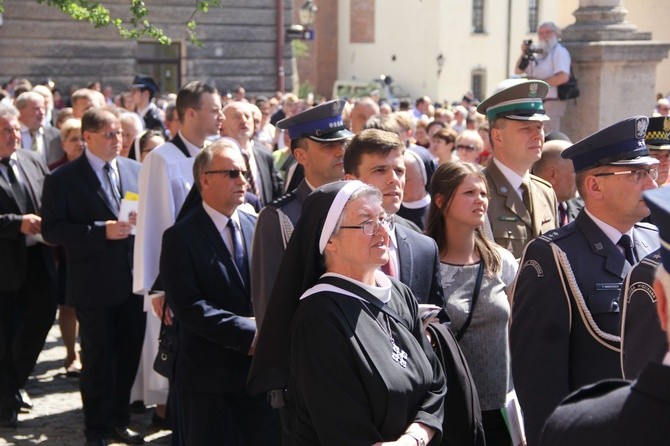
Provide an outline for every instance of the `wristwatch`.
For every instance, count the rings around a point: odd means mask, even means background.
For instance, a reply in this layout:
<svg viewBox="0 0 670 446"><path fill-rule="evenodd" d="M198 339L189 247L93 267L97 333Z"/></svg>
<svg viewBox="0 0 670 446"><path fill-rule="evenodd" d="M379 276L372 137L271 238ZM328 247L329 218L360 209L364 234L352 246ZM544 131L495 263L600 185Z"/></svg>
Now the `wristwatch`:
<svg viewBox="0 0 670 446"><path fill-rule="evenodd" d="M426 446L426 443L424 439L420 436L409 431L408 431L404 434L409 436L415 440L417 444L417 446Z"/></svg>

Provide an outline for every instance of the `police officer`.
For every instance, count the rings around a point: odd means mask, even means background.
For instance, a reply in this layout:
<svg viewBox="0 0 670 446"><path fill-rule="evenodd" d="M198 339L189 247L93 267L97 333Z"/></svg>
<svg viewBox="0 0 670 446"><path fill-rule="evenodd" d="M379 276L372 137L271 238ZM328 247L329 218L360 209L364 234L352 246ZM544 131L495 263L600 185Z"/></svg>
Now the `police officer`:
<svg viewBox="0 0 670 446"><path fill-rule="evenodd" d="M656 445L667 444L670 437L670 353L668 349L668 334L664 333L666 348L660 360L647 362L636 381L632 383L620 380L609 380L585 387L567 398L549 419L544 429L540 443L542 446L561 445L582 446L598 444L606 444L612 446L639 444ZM670 189L661 188L644 193L644 197L658 226L663 245L660 250L660 266L653 286L658 302L655 322L667 330L670 322L668 300L670 296L670 215Z"/></svg>
<svg viewBox="0 0 670 446"><path fill-rule="evenodd" d="M622 315L621 320L621 364L623 377L627 379L636 379L649 360L661 361L668 348L666 336L662 329L657 316L656 307L657 297L653 288L655 273L661 258L660 250L657 250L635 265L626 278L624 289L621 294ZM660 185L664 184L667 177L668 159L667 155L670 151L670 117L653 117L649 119L649 124L645 137L645 141L651 156L659 160L659 177L656 182Z"/></svg>
<svg viewBox="0 0 670 446"><path fill-rule="evenodd" d="M304 178L294 190L267 205L259 215L252 247L252 263L251 272L252 280L251 295L257 326L261 327L266 307L282 258L287 243L300 215L304 199L315 189L325 184L342 179L344 172L343 164L344 142L353 135L345 126L341 115L346 100L333 100L307 110L292 117L281 120L277 124L278 128L288 131L291 141L291 149L294 157L304 170Z"/></svg>
<svg viewBox="0 0 670 446"><path fill-rule="evenodd" d="M515 387L524 413L528 444L537 444L542 426L551 412L566 395L582 386L602 379L620 377L620 327L619 294L624 277L634 263L659 247L658 234L652 225L637 223L650 212L642 200L642 192L656 187L658 161L649 156L644 140L648 117L638 116L621 121L586 138L562 152L562 157L573 160L577 185L585 206L574 221L535 240L528 245L521 261L513 298L510 340Z"/></svg>
<svg viewBox="0 0 670 446"><path fill-rule="evenodd" d="M557 199L550 183L529 173L531 166L540 158L544 140L543 123L549 119L544 112L542 101L550 87L544 81L520 81L494 94L479 105L477 110L488 117L490 125L490 138L493 150L493 159L484 170L490 191L488 214L492 232L495 242L512 252L518 259L529 241L557 227Z"/></svg>

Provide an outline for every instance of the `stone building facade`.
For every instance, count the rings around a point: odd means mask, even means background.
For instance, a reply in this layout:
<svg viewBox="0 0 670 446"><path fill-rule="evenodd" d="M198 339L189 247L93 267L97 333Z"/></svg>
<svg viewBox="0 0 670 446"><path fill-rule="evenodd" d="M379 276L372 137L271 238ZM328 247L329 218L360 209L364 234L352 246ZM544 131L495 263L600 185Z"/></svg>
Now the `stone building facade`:
<svg viewBox="0 0 670 446"><path fill-rule="evenodd" d="M204 45L199 48L188 41L185 24L195 9L193 0L146 0L151 20L164 29L173 42L171 46L163 46L148 39L136 41L122 39L113 27L98 29L87 23L75 21L55 8L39 4L32 0L4 0L5 9L0 27L0 81L4 82L11 77L26 78L35 83L50 77L63 92L74 86L81 87L95 80L112 85L117 92L127 87L136 73L150 74L158 81L163 92L176 92L181 84L193 80L202 80L214 85L221 91L231 90L242 84L249 94L274 92L280 85L279 74L283 73L285 89L292 90L292 52L289 43L279 42L277 7L282 4L283 17L292 17L292 2L273 0L222 0L221 8L211 8L207 14L196 14L197 32ZM113 13L125 18L130 16L128 0L106 0L101 2ZM282 72L279 68L277 54L281 54Z"/></svg>

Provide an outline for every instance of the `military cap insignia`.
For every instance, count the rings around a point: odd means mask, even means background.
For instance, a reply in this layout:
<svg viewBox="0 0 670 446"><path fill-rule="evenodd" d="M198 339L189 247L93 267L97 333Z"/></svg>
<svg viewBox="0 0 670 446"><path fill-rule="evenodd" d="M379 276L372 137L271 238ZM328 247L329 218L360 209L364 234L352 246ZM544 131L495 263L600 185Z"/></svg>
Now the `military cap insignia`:
<svg viewBox="0 0 670 446"><path fill-rule="evenodd" d="M647 130L648 120L649 119L643 118L638 118L636 121L635 125L636 131L636 138L639 139L644 139Z"/></svg>
<svg viewBox="0 0 670 446"><path fill-rule="evenodd" d="M539 87L537 83L536 82L529 84L529 96L537 96Z"/></svg>
<svg viewBox="0 0 670 446"><path fill-rule="evenodd" d="M663 123L663 130L666 132L670 132L670 117L665 117Z"/></svg>
<svg viewBox="0 0 670 446"><path fill-rule="evenodd" d="M332 112L333 116L338 115L341 113L341 106L339 101L334 101L332 104Z"/></svg>

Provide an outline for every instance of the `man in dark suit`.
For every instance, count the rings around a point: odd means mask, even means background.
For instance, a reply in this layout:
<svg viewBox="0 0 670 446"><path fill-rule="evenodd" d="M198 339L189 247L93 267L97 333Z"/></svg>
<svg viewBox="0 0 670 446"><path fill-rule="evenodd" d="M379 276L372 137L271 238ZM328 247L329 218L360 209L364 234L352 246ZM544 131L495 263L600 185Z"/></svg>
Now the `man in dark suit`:
<svg viewBox="0 0 670 446"><path fill-rule="evenodd" d="M489 205L487 213L495 242L513 253L516 258L520 257L526 245L533 239L558 227L557 214L558 205L556 196L549 182L529 173L532 164L540 158L544 141L544 122L549 119L545 113L542 101L550 87L544 81L522 81L499 91L481 103L476 110L486 115L490 123L490 139L494 157L484 170L489 188Z"/></svg>
<svg viewBox="0 0 670 446"><path fill-rule="evenodd" d="M132 293L132 278L134 237L131 233L134 216L119 215L122 198L127 191L137 193L140 163L118 156L122 140L118 112L108 107L92 107L82 116L82 135L86 144L86 150L82 156L58 169L45 179L43 206L43 233L46 240L64 247L67 261L67 296L75 308L80 327L83 366L80 382L85 421L85 433L88 444L102 445L110 435L116 440L131 444L143 444L143 437L128 428L130 391L136 373L144 335L145 315L142 310L142 299Z"/></svg>
<svg viewBox="0 0 670 446"><path fill-rule="evenodd" d="M658 161L648 156L644 138L648 118L640 116L626 119L586 138L562 152L562 157L572 160L577 176L577 185L585 206L574 222L543 235L529 244L522 259L513 296L510 341L514 382L524 416L529 445L537 444L542 426L551 412L566 395L582 386L602 379L621 377L620 357L620 306L619 295L624 277L634 264L659 246L657 230L653 226L638 222L650 213L642 198L642 192L656 187Z"/></svg>
<svg viewBox="0 0 670 446"><path fill-rule="evenodd" d="M34 366L55 316L56 308L56 297L54 291L55 267L53 249L41 243L41 218L38 214L41 204L43 179L48 170L43 159L36 153L19 150L21 137L18 111L11 105L0 103L0 269L2 273L0 283L0 427L15 427L17 423L17 414L23 400L18 390L23 388Z"/></svg>
<svg viewBox="0 0 670 446"><path fill-rule="evenodd" d="M15 105L20 114L19 119L21 126L21 147L26 150L31 150L42 155L47 165L60 160L64 155L60 140L60 134L58 129L54 127L47 127L43 125L45 113L45 97L35 91L30 91L21 94L15 101Z"/></svg>
<svg viewBox="0 0 670 446"><path fill-rule="evenodd" d="M376 129L367 129L352 138L344 154L344 163L345 179L357 179L378 188L382 192L384 209L390 215L396 214L402 202L405 179L404 146L397 134ZM444 307L444 297L440 277L439 257L436 243L430 238L418 232L416 225L396 215L396 229L390 233L390 261L381 268L387 274L397 278L409 287L419 303L429 303Z"/></svg>
<svg viewBox="0 0 670 446"><path fill-rule="evenodd" d="M284 181L274 166L273 159L269 151L260 143L253 139L254 127L252 108L249 103L234 101L225 106L223 110L225 118L221 126L221 136L231 137L239 145L246 163L247 168L250 172L250 192L254 193L260 200L263 206L282 195L284 188Z"/></svg>
<svg viewBox="0 0 670 446"><path fill-rule="evenodd" d="M653 220L657 222L663 245L660 250L660 265L653 286L655 294L658 299L656 307L658 320L664 331L666 348L664 357L648 362L635 382L616 380L603 381L583 388L566 398L546 423L539 444L543 446L561 445L588 446L599 444L615 446L622 445L656 445L667 444L670 437L670 352L667 347L669 338L670 312L670 249L670 189L662 188L644 193L644 198L650 209Z"/></svg>
<svg viewBox="0 0 670 446"><path fill-rule="evenodd" d="M174 388L175 398L173 426L177 444L190 445L211 444L214 438L220 444L233 444L236 433L231 431L226 420L232 418L244 445L280 445L280 427L278 415L270 407L264 396L252 397L244 389L257 332L250 297L249 259L256 217L237 209L244 202L248 176L244 159L231 141L220 140L205 148L197 155L193 168L194 179L202 197L202 204L165 232L161 251L160 272L169 305L179 326L180 343L175 370Z"/></svg>

